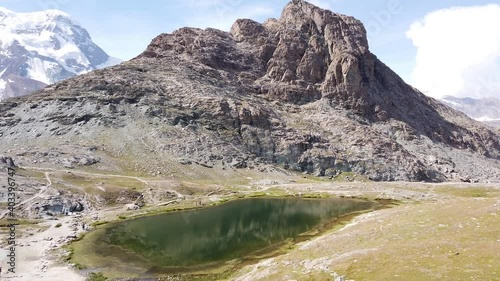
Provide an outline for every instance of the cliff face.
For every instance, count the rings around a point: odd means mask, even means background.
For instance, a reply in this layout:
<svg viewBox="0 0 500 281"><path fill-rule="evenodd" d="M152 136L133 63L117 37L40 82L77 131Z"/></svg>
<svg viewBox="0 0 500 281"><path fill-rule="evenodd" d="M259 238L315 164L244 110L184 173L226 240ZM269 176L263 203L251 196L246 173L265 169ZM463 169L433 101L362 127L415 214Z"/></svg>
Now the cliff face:
<svg viewBox="0 0 500 281"><path fill-rule="evenodd" d="M269 97L273 99L300 105L326 98L333 107L351 110L371 122L386 121L393 118L407 124L419 133L429 137L433 140L461 148L473 146L481 150L482 144L469 142L452 133L462 129L447 120L445 115L450 111L437 102L425 96L405 83L392 71L369 52L366 33L362 23L351 17L340 15L321 9L303 1L292 1L285 8L280 19L271 19L262 24L247 19L239 20L233 25L230 34L215 30L182 29L172 34L165 34L156 38L141 57L152 57L159 58L167 56L185 57L189 61L200 63L213 69L230 73L247 86L253 87L257 94Z"/></svg>
<svg viewBox="0 0 500 281"><path fill-rule="evenodd" d="M237 20L229 33L213 29L182 28L171 34L163 34L154 39L143 54L119 66L94 72L59 83L33 96L10 101L0 105L4 117L3 136L6 144L24 136L26 145L62 138L73 142L82 134L89 145L99 141L112 148L116 155L130 155L137 169L151 170L168 159L186 165L200 165L217 169L263 168L273 165L296 171L331 177L343 172L354 172L375 180L412 180L440 181L468 176L481 180L500 180L500 150L499 135L480 124L424 95L404 82L369 51L365 30L361 22L353 18L321 9L303 1L295 0L287 5L279 19L270 19L262 24L246 19ZM139 159L153 154L157 162ZM31 131L21 134L29 126Z"/></svg>
<svg viewBox="0 0 500 281"><path fill-rule="evenodd" d="M217 70L229 72L247 84L258 86L258 93L271 96L279 100L300 104L317 100L323 97L333 97L347 107L353 107L363 110L364 105L358 100L364 96L374 74L375 58L369 53L365 29L361 23L353 18L326 11L302 1L292 1L284 10L280 19L270 19L263 24L247 19L242 19L235 22L229 33L211 29L203 30L188 28L181 29L172 34L163 34L156 38L141 57L157 57L174 56L185 57Z"/></svg>

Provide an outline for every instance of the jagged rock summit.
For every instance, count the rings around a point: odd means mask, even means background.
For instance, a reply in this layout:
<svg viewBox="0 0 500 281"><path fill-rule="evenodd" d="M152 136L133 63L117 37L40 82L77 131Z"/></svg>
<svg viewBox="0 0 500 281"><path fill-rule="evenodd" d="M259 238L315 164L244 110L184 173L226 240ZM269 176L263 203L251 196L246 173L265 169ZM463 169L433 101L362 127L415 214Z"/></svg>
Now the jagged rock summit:
<svg viewBox="0 0 500 281"><path fill-rule="evenodd" d="M50 10L28 13L17 13L0 7L0 100L5 98L23 95L48 85L95 69L117 64L120 60L111 57L93 42L88 32L82 27L71 19L69 15L59 10Z"/></svg>
<svg viewBox="0 0 500 281"><path fill-rule="evenodd" d="M500 148L499 135L481 124L425 95L408 85L369 51L365 28L359 20L316 7L304 1L294 0L285 7L280 19L270 19L262 24L249 19L236 20L229 33L214 29L182 28L171 34L161 34L152 41L145 52L129 62L110 68L96 71L58 83L32 96L8 101L0 105L3 118L1 149L23 137L20 145L31 147L44 143L47 150L55 146L62 150L64 145L97 146L105 152L99 155L103 163L112 162L138 171L173 175L187 166L213 169L213 174L236 169L256 169L267 172L272 167L333 178L342 173L357 174L376 181L444 181L464 178L482 181L500 181Z"/></svg>
<svg viewBox="0 0 500 281"><path fill-rule="evenodd" d="M230 34L212 29L203 30L190 28L183 28L172 34L165 34L156 38L142 56L161 57L175 55L188 55L194 60L218 70L236 71L257 82L267 94L289 102L300 103L315 101L325 95L332 95L349 90L351 96L361 95L361 88L369 83L368 75L373 73L374 61L368 50L366 32L361 22L351 17L336 14L316 7L304 1L294 1L286 6L280 19L271 19L262 24L249 19L238 19L232 27ZM344 101L356 106L355 100Z"/></svg>

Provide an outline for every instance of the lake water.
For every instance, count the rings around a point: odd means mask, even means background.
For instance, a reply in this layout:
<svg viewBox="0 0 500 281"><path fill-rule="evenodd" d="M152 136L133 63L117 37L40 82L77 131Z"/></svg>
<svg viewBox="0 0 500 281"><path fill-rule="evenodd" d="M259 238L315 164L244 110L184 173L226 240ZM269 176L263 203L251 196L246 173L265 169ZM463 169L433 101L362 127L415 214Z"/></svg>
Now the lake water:
<svg viewBox="0 0 500 281"><path fill-rule="evenodd" d="M121 271L149 273L153 274L204 271L204 269L241 260L272 251L286 242L295 242L299 239L303 239L328 225L337 218L353 212L370 209L374 204L368 201L345 199L278 199L256 198L235 201L217 206L190 211L169 213L124 221L105 225L90 233L81 241L75 243L77 262L90 266L104 269L122 267Z"/></svg>

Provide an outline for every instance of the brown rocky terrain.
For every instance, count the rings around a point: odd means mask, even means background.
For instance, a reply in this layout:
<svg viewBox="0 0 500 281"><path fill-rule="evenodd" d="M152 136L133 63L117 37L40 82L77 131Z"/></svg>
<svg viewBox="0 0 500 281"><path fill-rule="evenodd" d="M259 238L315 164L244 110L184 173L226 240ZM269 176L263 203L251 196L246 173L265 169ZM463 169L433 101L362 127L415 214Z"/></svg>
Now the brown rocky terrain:
<svg viewBox="0 0 500 281"><path fill-rule="evenodd" d="M356 19L318 8L304 1L294 0L287 5L279 19L270 19L261 24L249 19L237 20L229 33L213 29L182 28L171 34L163 34L154 39L143 54L125 63L66 80L26 97L8 99L0 104L0 154L10 155L19 164L72 168L92 165L101 170L116 170L176 176L176 171L192 169L196 166L212 169L214 174L228 170L255 169L264 172L278 168L333 178L342 173L357 174L375 181L445 181L449 180L500 181L500 134L425 95L408 85L370 52L363 24Z"/></svg>

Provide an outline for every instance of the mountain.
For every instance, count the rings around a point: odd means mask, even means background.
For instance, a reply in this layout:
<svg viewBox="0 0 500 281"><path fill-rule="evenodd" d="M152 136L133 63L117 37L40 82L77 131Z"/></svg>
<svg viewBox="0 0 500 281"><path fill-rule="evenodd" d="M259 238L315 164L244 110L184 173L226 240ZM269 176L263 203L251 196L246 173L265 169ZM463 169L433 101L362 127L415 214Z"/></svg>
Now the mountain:
<svg viewBox="0 0 500 281"><path fill-rule="evenodd" d="M450 96L446 96L440 100L447 105L455 109L465 113L465 114L474 119L488 124L500 127L500 99L493 97L477 99L471 98L459 98Z"/></svg>
<svg viewBox="0 0 500 281"><path fill-rule="evenodd" d="M88 32L82 27L70 19L66 13L56 10L51 10L29 13L16 13L0 7L0 100L8 97L21 96L62 80L100 68L117 64L121 61L108 55L98 46L92 40Z"/></svg>
<svg viewBox="0 0 500 281"><path fill-rule="evenodd" d="M369 51L366 30L361 22L351 17L324 10L302 0L293 0L285 7L280 18L259 23L249 19L236 20L229 33L214 29L182 28L170 34L162 34L155 38L143 53L128 62L68 79L30 95L0 102L0 154L13 157L16 164L48 166L57 168L93 165L95 170L158 175L180 179L189 178L219 180L224 177L241 176L240 171L251 171L255 173L296 172L331 178L340 174L357 176L376 181L426 181L471 180L500 182L500 135L493 130L411 87Z"/></svg>

